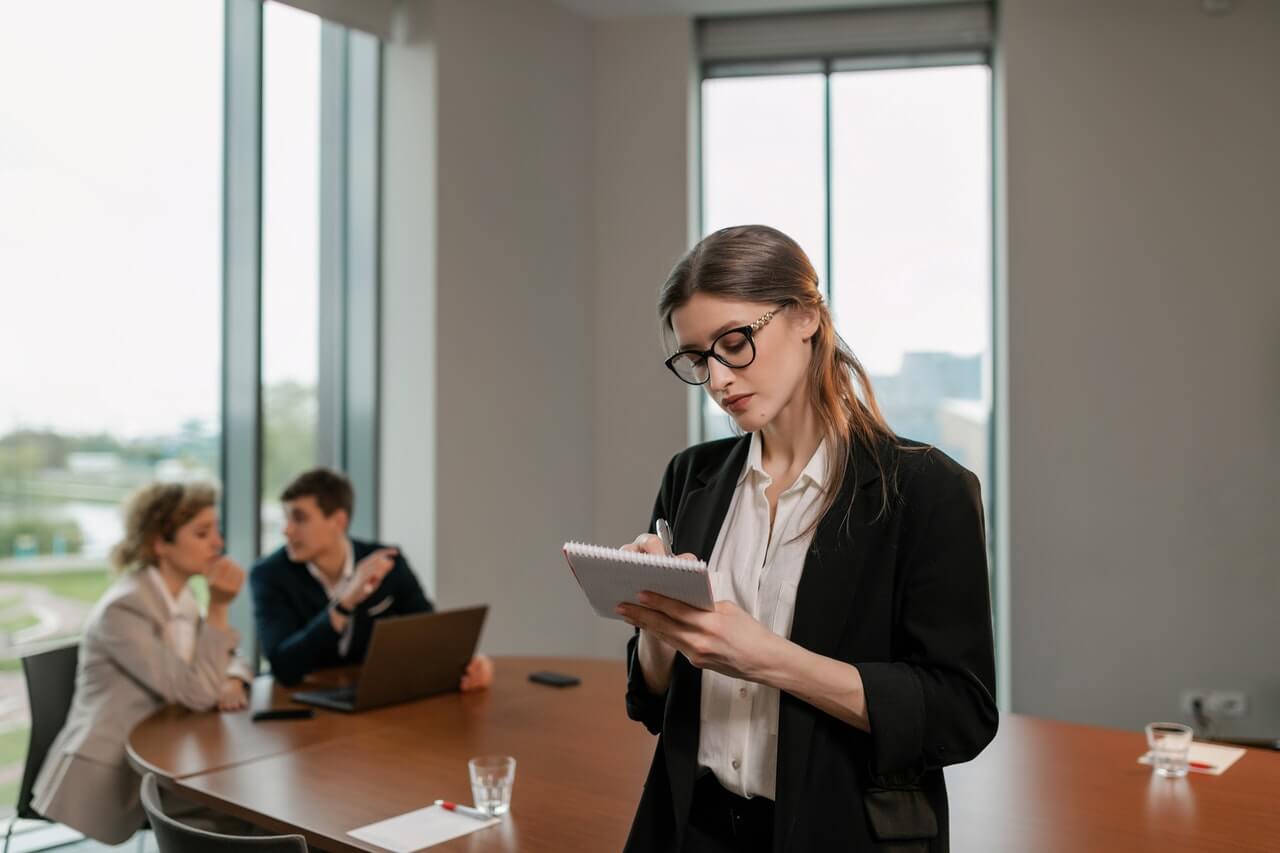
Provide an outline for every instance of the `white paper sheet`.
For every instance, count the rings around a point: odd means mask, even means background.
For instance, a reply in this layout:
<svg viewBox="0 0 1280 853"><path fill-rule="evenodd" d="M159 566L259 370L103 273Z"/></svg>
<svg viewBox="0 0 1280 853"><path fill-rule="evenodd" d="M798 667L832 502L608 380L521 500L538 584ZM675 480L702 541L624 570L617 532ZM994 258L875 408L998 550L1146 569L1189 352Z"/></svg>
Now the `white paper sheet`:
<svg viewBox="0 0 1280 853"><path fill-rule="evenodd" d="M485 821L463 815L433 805L352 830L346 833L359 840L379 846L395 853L410 853L498 824L501 819L495 818Z"/></svg>
<svg viewBox="0 0 1280 853"><path fill-rule="evenodd" d="M1221 775L1246 753L1246 749L1221 745L1193 742L1190 747L1188 757L1190 763L1189 772L1211 775ZM1139 763L1151 765L1151 756L1149 752L1138 758ZM1207 766L1194 766L1198 764Z"/></svg>

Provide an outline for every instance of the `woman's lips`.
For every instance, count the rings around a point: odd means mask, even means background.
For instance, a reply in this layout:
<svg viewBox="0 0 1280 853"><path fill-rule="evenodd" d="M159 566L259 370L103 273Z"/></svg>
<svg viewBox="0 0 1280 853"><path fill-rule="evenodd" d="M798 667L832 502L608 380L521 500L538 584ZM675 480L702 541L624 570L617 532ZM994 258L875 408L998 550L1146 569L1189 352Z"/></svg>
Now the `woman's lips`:
<svg viewBox="0 0 1280 853"><path fill-rule="evenodd" d="M749 405L754 394L744 394L740 395L735 395L725 398L723 402L724 406L732 412L737 413L745 410Z"/></svg>

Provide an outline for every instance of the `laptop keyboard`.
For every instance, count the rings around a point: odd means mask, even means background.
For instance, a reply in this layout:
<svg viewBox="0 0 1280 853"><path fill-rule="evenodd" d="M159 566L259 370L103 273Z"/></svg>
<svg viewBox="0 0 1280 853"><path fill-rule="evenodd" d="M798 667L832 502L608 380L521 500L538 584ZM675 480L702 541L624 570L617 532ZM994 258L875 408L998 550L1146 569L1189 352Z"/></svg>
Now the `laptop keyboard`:
<svg viewBox="0 0 1280 853"><path fill-rule="evenodd" d="M354 686L334 688L322 691L326 695L335 701L349 703L354 703L356 690Z"/></svg>

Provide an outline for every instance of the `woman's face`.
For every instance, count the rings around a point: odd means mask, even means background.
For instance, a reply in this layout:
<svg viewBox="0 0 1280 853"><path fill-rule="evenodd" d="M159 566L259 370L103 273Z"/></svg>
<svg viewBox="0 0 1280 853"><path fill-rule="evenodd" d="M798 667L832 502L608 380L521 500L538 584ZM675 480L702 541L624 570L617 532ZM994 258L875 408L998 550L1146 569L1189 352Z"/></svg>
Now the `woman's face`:
<svg viewBox="0 0 1280 853"><path fill-rule="evenodd" d="M791 405L807 405L807 374L812 352L809 340L819 327L816 312L787 309L779 311L776 304L733 300L698 292L671 314L678 350L687 349L707 350L721 333L732 328L751 325L768 312L775 311L773 318L753 334L756 352L755 360L746 367L730 368L713 358L708 360L710 377L704 387L713 400L732 417L744 432L759 431Z"/></svg>
<svg viewBox="0 0 1280 853"><path fill-rule="evenodd" d="M159 562L165 563L182 574L188 576L207 573L223 553L224 542L218 528L218 516L214 507L207 507L178 529L170 543L160 538L155 544L155 551Z"/></svg>

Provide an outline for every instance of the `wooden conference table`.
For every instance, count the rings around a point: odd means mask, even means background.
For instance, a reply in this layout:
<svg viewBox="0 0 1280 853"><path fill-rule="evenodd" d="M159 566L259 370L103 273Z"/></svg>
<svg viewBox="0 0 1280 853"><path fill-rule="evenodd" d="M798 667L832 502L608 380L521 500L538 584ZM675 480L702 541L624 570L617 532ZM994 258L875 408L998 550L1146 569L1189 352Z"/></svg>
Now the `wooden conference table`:
<svg viewBox="0 0 1280 853"><path fill-rule="evenodd" d="M419 808L439 798L471 802L466 760L478 754L514 754L518 762L510 815L500 824L431 849L443 851L618 851L623 845L656 741L640 725L627 719L623 710L624 670L620 662L576 659L498 658L494 687L477 693L448 695L355 715L318 711L314 719L252 723L249 714L195 714L167 708L140 724L129 738L129 760L183 795L276 831L301 833L315 850L382 851L346 835L348 830ZM1280 753L1252 750L1223 776L1158 779L1135 760L1144 747L1142 734L1005 715L997 740L974 762L947 770L953 851L957 853L1027 853L1031 851L1280 851ZM264 677L254 685L253 708L289 706L288 693ZM544 668L582 677L581 686L559 689L529 683L527 674Z"/></svg>

